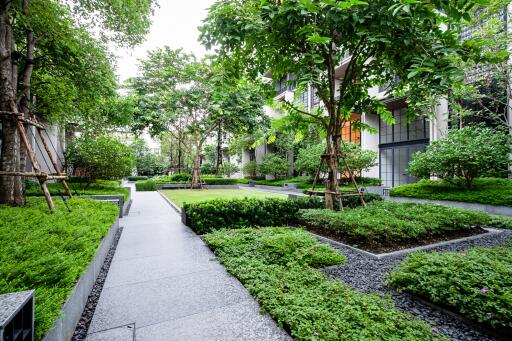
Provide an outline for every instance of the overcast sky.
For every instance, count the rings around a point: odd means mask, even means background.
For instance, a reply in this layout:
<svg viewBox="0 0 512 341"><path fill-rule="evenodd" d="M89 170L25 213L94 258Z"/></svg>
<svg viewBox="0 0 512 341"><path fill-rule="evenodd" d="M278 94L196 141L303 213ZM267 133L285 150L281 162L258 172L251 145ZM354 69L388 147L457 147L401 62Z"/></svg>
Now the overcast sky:
<svg viewBox="0 0 512 341"><path fill-rule="evenodd" d="M198 56L202 56L207 52L202 45L198 42L199 32L197 28L201 25L202 21L206 16L208 8L213 4L215 0L159 0L159 6L156 10L153 17L151 30L147 37L146 42L132 50L119 49L113 52L118 56L117 65L117 72L121 82L128 78L136 75L137 71L138 59L144 58L148 51L167 45L174 49L179 48L183 48L187 52L192 52Z"/></svg>

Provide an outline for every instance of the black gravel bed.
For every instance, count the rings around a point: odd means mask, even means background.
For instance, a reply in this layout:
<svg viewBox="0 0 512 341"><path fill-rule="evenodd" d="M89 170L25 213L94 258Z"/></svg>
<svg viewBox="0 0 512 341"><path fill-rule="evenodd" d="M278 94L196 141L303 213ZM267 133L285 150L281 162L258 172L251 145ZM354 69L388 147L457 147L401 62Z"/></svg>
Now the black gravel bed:
<svg viewBox="0 0 512 341"><path fill-rule="evenodd" d="M71 339L73 341L85 341L89 327L91 322L101 293L114 255L120 238L122 233L123 227L119 227L112 244L106 257L102 267L90 294L81 317L76 327L73 335Z"/></svg>
<svg viewBox="0 0 512 341"><path fill-rule="evenodd" d="M453 317L415 299L406 293L399 293L395 289L385 285L388 273L398 266L407 255L402 255L394 258L376 259L363 254L347 247L331 244L335 248L340 249L347 258L345 264L332 266L322 270L331 277L339 279L358 291L366 293L375 292L390 295L394 301L397 308L405 312L410 313L432 325L433 331L445 334L452 340L468 341L475 340L496 340L493 337ZM440 246L426 252L439 251L460 251L479 246L494 246L503 245L512 235L512 230L504 230L504 233L486 236L475 240L463 241L448 245Z"/></svg>

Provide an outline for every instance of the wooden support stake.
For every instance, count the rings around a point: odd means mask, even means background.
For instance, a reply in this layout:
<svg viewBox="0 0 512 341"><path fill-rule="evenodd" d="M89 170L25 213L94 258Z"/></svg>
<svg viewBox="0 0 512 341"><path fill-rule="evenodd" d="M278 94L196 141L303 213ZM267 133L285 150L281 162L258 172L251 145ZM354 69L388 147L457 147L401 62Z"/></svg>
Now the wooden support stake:
<svg viewBox="0 0 512 341"><path fill-rule="evenodd" d="M56 172L57 176L61 176L62 174L59 169L58 165L52 154L42 133L44 129L38 128L38 132L43 145ZM69 198L72 198L72 194L67 183L64 178L61 181L65 190L65 191Z"/></svg>

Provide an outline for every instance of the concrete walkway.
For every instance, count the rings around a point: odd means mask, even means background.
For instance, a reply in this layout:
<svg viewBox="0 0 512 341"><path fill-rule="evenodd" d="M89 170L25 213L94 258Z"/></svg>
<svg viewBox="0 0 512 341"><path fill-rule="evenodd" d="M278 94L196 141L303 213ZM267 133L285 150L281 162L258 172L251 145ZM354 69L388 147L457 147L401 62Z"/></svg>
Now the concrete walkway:
<svg viewBox="0 0 512 341"><path fill-rule="evenodd" d="M180 216L155 192L133 192L133 202L130 214L120 221L124 228L91 324L87 340L130 341L187 340L289 340L290 338L282 329L278 328L269 316L260 314L258 305L238 280L227 273L201 239L180 221Z"/></svg>

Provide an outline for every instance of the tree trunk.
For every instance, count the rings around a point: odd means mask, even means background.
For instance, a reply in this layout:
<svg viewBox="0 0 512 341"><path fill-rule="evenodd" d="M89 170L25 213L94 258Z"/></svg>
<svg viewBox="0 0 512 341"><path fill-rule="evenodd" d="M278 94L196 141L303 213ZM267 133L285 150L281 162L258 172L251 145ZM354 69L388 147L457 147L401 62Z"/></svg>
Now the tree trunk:
<svg viewBox="0 0 512 341"><path fill-rule="evenodd" d="M216 157L217 155L216 162L216 168L215 172L218 176L219 175L221 164L222 166L222 130L221 126L219 126L217 134L217 150Z"/></svg>
<svg viewBox="0 0 512 341"><path fill-rule="evenodd" d="M196 144L196 152L194 157L193 170L192 174L191 187L194 188L202 188L202 186L200 176L200 157L202 146L201 144Z"/></svg>
<svg viewBox="0 0 512 341"><path fill-rule="evenodd" d="M325 188L325 203L327 209L334 210L334 203L336 198L336 194L338 185L338 175L339 163L338 158L339 152L339 148L336 148L336 138L331 139L328 135L327 140L326 156L326 161L328 169L328 176Z"/></svg>
<svg viewBox="0 0 512 341"><path fill-rule="evenodd" d="M13 112L16 108L17 65L12 27L10 22L9 13L11 6L11 1L7 0L2 0L0 3L0 110L7 112ZM2 115L2 145L0 163L0 170L13 172L20 171L19 159L20 155L20 137L17 128L16 115ZM22 183L23 179L19 176L0 176L0 204L23 205L24 203Z"/></svg>

